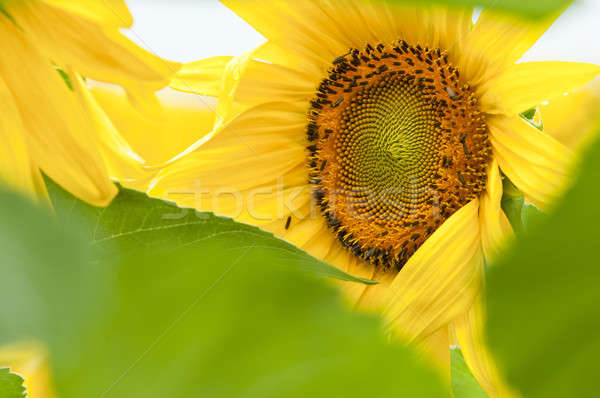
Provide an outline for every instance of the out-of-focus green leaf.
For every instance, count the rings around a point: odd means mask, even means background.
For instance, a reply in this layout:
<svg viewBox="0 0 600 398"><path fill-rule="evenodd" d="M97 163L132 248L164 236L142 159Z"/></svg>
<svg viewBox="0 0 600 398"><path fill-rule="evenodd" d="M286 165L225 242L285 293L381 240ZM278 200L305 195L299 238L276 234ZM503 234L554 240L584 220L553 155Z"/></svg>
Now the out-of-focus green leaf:
<svg viewBox="0 0 600 398"><path fill-rule="evenodd" d="M523 231L522 216L522 210L525 203L524 197L521 193L507 177L503 177L503 194L501 202L501 206L515 232L519 234Z"/></svg>
<svg viewBox="0 0 600 398"><path fill-rule="evenodd" d="M75 218L92 227L84 231L84 237L93 244L95 257L100 261L107 256L141 251L176 250L181 247L199 246L208 247L212 241L219 242L228 247L228 251L242 251L250 247L265 255L265 261L278 262L283 265L291 265L305 271L322 276L336 278L341 280L371 284L376 282L357 278L309 255L291 244L276 238L271 234L249 225L235 222L229 218L219 217L207 212L200 212L187 208L179 208L173 203L151 198L140 192L120 187L120 192L108 208L99 208L91 206L77 199L52 181L47 179L48 190L57 214L62 221ZM218 257L219 253L207 248L207 255ZM197 266L203 267L203 256L197 259Z"/></svg>
<svg viewBox="0 0 600 398"><path fill-rule="evenodd" d="M450 359L452 382L452 393L455 398L490 398L482 387L479 384L469 369L460 349L461 348L455 347L450 350Z"/></svg>
<svg viewBox="0 0 600 398"><path fill-rule="evenodd" d="M527 232L531 231L543 222L547 216L547 215L534 205L529 203L524 203L523 207L521 211L521 218L523 229Z"/></svg>
<svg viewBox="0 0 600 398"><path fill-rule="evenodd" d="M150 227L161 218L163 205L139 195L130 203L127 194L106 210L98 210L53 194L60 224L20 197L0 192L0 319L0 344L17 338L40 340L48 345L53 380L60 398L103 397L262 397L354 397L377 396L448 397L448 393L436 372L427 369L408 348L390 343L382 333L382 323L374 317L354 313L343 305L338 293L328 281L283 263L299 261L292 252L279 256L280 247L266 245L256 230L235 234L237 243L233 247L229 232L216 227L195 239L182 232L195 227L170 228L160 237L161 226ZM86 228L85 219L113 220ZM84 228L75 227L66 217L84 222ZM143 211L135 209L139 201L149 206ZM141 224L132 220L145 214L146 221ZM207 226L207 220L199 219L196 224ZM162 243L163 249L149 248ZM136 245L145 250L131 249Z"/></svg>
<svg viewBox="0 0 600 398"><path fill-rule="evenodd" d="M510 383L528 398L588 397L597 395L598 360L600 352L600 268L597 261L600 238L600 207L597 200L600 195L600 141L588 151L576 183L551 215L543 218L529 234L523 234L505 258L487 272L488 333L490 345Z"/></svg>
<svg viewBox="0 0 600 398"><path fill-rule="evenodd" d="M517 235L530 231L542 222L547 215L534 205L526 202L524 197L520 191L516 188L508 178L503 177L503 196L501 201L501 205L503 210L510 222L513 229Z"/></svg>
<svg viewBox="0 0 600 398"><path fill-rule="evenodd" d="M473 376L466 363L460 349L455 347L451 349L451 371L452 391L455 398L490 398Z"/></svg>
<svg viewBox="0 0 600 398"><path fill-rule="evenodd" d="M574 0L483 0L395 0L393 1L415 4L425 3L429 4L433 3L454 6L465 5L487 7L518 14L531 18L540 18L557 12L571 4Z"/></svg>
<svg viewBox="0 0 600 398"><path fill-rule="evenodd" d="M9 368L0 368L0 398L22 398L26 396L25 392L25 388L23 385L23 379L19 376L10 372Z"/></svg>

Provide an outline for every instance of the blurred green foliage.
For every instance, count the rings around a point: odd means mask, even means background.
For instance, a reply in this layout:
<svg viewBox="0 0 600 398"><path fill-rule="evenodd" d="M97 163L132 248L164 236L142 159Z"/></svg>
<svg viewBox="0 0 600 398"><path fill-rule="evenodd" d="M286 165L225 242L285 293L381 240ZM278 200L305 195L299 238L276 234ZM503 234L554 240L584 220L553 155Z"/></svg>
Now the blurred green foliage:
<svg viewBox="0 0 600 398"><path fill-rule="evenodd" d="M543 217L529 209L525 209L530 220L533 213L536 227L521 235L515 245L498 264L490 268L487 274L488 335L490 345L509 381L527 398L578 397L597 396L598 358L600 354L600 270L597 259L600 240L600 208L598 201L600 182L600 142L596 142L589 150L580 168L580 174L574 185L551 215Z"/></svg>
<svg viewBox="0 0 600 398"><path fill-rule="evenodd" d="M422 364L408 348L387 342L380 321L373 316L357 314L346 308L330 280L317 277L304 266L310 257L258 230L207 214L186 213L172 205L125 189L107 209L97 209L82 203L52 184L49 189L56 211L56 218L19 196L5 192L0 193L0 344L30 338L44 342L49 346L53 381L61 398L102 397L180 397L189 396L228 397L385 396L440 397L450 396L437 374Z"/></svg>
<svg viewBox="0 0 600 398"><path fill-rule="evenodd" d="M0 368L0 398L21 398L26 396L25 392L25 388L23 385L23 379L19 376L10 372L9 368Z"/></svg>
<svg viewBox="0 0 600 398"><path fill-rule="evenodd" d="M461 352L460 348L454 346L451 350L451 375L452 391L455 398L489 398L488 394L483 389L476 380L469 369Z"/></svg>
<svg viewBox="0 0 600 398"><path fill-rule="evenodd" d="M120 193L107 208L93 207L79 200L48 179L46 181L55 211L62 223L74 222L94 227L85 229L81 232L86 240L92 243L93 258L97 261L101 261L112 256L128 253L174 250L185 247L207 247L220 241L232 252L237 253L252 248L253 251L263 253L271 260L275 260L282 265L290 265L310 273L342 280L373 284L374 282L354 277L312 256L290 244L254 226L234 222L231 218L218 217L208 212L199 212L190 208L178 208L174 203L161 200L148 198L145 194L137 191L121 188ZM198 259L197 264L202 267L204 259Z"/></svg>
<svg viewBox="0 0 600 398"><path fill-rule="evenodd" d="M456 6L467 5L474 6L487 7L522 15L529 18L541 18L557 12L565 8L571 4L574 0L393 0L395 1L415 4L424 3L435 3L443 5Z"/></svg>

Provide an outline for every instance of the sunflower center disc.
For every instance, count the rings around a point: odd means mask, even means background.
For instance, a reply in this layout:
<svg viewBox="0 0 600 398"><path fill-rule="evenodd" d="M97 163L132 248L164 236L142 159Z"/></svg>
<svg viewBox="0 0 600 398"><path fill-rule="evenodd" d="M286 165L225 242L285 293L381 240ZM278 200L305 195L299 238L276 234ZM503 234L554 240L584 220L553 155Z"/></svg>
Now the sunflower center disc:
<svg viewBox="0 0 600 398"><path fill-rule="evenodd" d="M475 198L485 189L487 169L491 152L487 127L478 107L478 101L468 85L461 84L459 72L448 63L446 54L439 50L411 46L403 41L391 46L380 45L375 48L369 45L364 51L354 50L335 60L328 77L321 82L309 114L310 122L308 126L310 178L315 187L315 194L324 215L340 240L358 256L384 268L399 270L411 256L440 225L456 211Z"/></svg>

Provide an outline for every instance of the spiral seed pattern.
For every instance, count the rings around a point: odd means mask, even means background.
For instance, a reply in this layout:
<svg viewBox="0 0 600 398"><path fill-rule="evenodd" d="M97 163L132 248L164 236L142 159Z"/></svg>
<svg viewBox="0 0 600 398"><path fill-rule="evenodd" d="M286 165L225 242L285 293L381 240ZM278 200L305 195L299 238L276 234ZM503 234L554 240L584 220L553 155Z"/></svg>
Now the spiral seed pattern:
<svg viewBox="0 0 600 398"><path fill-rule="evenodd" d="M314 194L329 225L343 243L358 256L385 269L400 270L410 257L437 228L458 209L477 197L484 190L491 150L485 121L478 108L477 98L441 50L424 48L401 41L391 46L381 44L376 47L369 45L362 51L354 49L335 60L327 78L322 81L309 111L308 140L310 179L315 188Z"/></svg>

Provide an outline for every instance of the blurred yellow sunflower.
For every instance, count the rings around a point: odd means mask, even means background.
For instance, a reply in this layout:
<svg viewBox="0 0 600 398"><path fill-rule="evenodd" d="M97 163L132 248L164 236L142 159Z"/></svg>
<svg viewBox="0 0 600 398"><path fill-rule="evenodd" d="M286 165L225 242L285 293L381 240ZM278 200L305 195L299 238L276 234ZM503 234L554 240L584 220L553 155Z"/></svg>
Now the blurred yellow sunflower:
<svg viewBox="0 0 600 398"><path fill-rule="evenodd" d="M554 19L530 22L484 10L473 26L473 9L400 6L396 2L351 0L327 1L271 1L225 0L225 4L265 36L267 42L251 52L234 57L216 57L185 65L170 84L175 89L219 97L214 129L162 168L148 189L151 195L172 199L183 205L211 211L262 227L351 274L380 281L376 286L342 283L348 298L357 308L383 312L389 332L417 345L448 369L450 344L458 342L475 376L492 397L513 395L502 383L484 347L481 329L484 315L480 303L484 267L513 232L500 206L503 173L533 202L544 210L552 203L567 180L573 153L563 144L525 121L518 114L582 85L600 74L600 66L565 62L515 63L550 25Z"/></svg>
<svg viewBox="0 0 600 398"><path fill-rule="evenodd" d="M100 0L70 1L48 0L2 0L0 4L0 34L3 38L0 62L0 101L2 108L0 119L0 132L3 144L0 150L0 180L22 191L43 196L45 192L40 170L81 199L96 205L106 205L116 193L116 188L109 177L139 176L143 162L117 132L88 91L83 76L120 85L127 90L130 100L141 108L154 107L153 92L167 85L170 76L181 65L167 62L143 50L121 34L118 29L132 25L132 18L123 0Z"/></svg>

